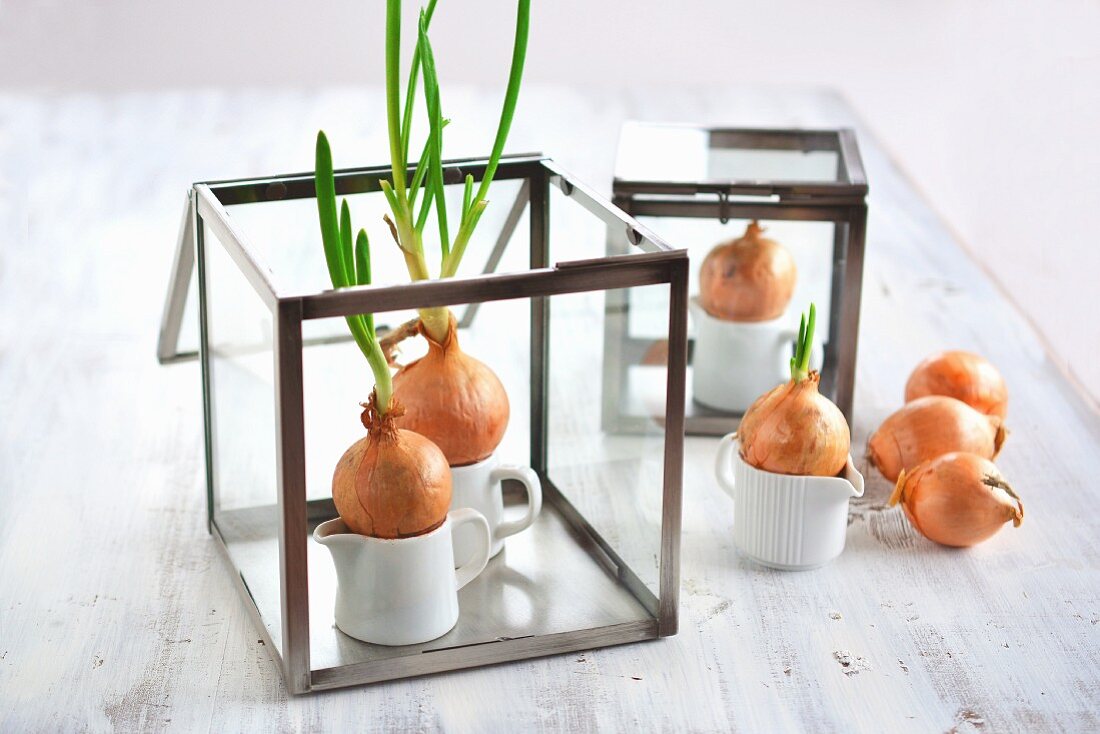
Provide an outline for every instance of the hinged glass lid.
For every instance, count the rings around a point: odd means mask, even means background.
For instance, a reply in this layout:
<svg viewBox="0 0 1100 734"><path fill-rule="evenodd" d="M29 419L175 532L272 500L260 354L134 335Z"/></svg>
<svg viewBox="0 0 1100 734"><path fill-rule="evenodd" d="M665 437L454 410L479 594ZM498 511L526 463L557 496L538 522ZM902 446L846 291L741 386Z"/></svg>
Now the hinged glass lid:
<svg viewBox="0 0 1100 734"><path fill-rule="evenodd" d="M731 196L777 196L781 198L826 197L863 197L867 191L861 160L851 130L782 130L731 128L710 128L687 125L630 122L623 126L618 149L614 186L615 195L647 194L686 195L721 192Z"/></svg>

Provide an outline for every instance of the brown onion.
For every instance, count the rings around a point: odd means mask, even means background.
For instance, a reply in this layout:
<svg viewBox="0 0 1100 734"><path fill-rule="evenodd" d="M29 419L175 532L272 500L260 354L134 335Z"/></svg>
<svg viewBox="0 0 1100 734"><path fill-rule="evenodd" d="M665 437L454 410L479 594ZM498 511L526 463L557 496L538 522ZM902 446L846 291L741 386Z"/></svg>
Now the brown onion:
<svg viewBox="0 0 1100 734"><path fill-rule="evenodd" d="M786 249L776 241L761 236L763 229L753 220L741 237L716 246L706 257L700 271L700 303L712 317L730 321L754 322L775 319L784 313L791 299L797 276L794 259Z"/></svg>
<svg viewBox="0 0 1100 734"><path fill-rule="evenodd" d="M488 366L463 352L459 346L453 314L447 338L441 343L435 340L421 327L421 333L428 342L429 350L425 356L403 367L393 378L394 396L404 407L404 415L397 419L396 426L424 435L440 448L451 466L460 466L479 462L489 457L502 440L510 415L508 396L498 377Z"/></svg>
<svg viewBox="0 0 1100 734"><path fill-rule="evenodd" d="M895 481L901 472L949 452L962 451L976 454L987 459L995 459L1007 434L1000 418L983 414L957 399L944 396L927 396L913 400L887 418L870 438L868 444L868 455L871 461L888 480Z"/></svg>
<svg viewBox="0 0 1100 734"><path fill-rule="evenodd" d="M392 401L388 413L379 416L375 408L374 394L366 405L361 418L369 434L350 446L338 462L333 478L333 498L338 513L352 532L379 538L401 538L419 535L435 529L445 520L450 505L452 489L450 469L442 452L430 440L414 432L396 428L394 420L402 410Z"/></svg>
<svg viewBox="0 0 1100 734"><path fill-rule="evenodd" d="M837 476L847 464L850 447L850 431L844 416L837 406L820 394L818 389L820 378L817 372L811 372L807 378L782 384L757 399L744 415L738 430L741 457L749 464L761 470L792 475Z"/></svg>
<svg viewBox="0 0 1100 734"><path fill-rule="evenodd" d="M926 358L914 369L907 382L905 390L905 402L929 395L944 395L961 400L980 412L1004 418L1007 411L1007 387L1003 378L997 369L983 357L966 351L954 350L939 353Z"/></svg>
<svg viewBox="0 0 1100 734"><path fill-rule="evenodd" d="M920 464L910 472L902 471L889 502L891 506L901 503L909 520L920 533L931 540L948 546L967 547L988 539L1010 520L1016 528L1021 525L1024 514L1023 504L992 462L972 453L952 452Z"/></svg>
<svg viewBox="0 0 1100 734"><path fill-rule="evenodd" d="M652 342L643 354L640 364L647 366L667 366L669 357L669 343L667 339L661 339Z"/></svg>

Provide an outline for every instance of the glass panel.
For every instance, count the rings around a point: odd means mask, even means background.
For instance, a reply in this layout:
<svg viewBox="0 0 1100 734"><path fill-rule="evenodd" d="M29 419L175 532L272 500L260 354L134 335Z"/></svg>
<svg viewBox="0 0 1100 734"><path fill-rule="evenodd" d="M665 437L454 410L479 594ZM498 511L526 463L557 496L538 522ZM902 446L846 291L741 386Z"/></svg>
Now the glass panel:
<svg viewBox="0 0 1100 734"><path fill-rule="evenodd" d="M652 595L651 602L658 596L665 435L663 425L666 392L669 291L667 284L563 296L553 300L550 321L548 473L555 486L584 517L625 565L623 572L629 583L639 580ZM624 325L622 302L646 302L650 339L627 344L621 340ZM632 351L617 356L627 367L621 378L604 349L605 339ZM624 414L633 418L627 424L606 419Z"/></svg>
<svg viewBox="0 0 1100 734"><path fill-rule="evenodd" d="M459 592L460 620L450 632L428 643L390 648L360 642L334 627L335 565L328 549L311 540L308 545L309 558L311 662L314 669L418 655L425 652L488 643L498 640L569 632L631 622L651 622L653 615L586 546L569 523L580 521L564 513L545 486L542 510L533 526L505 539L502 550L476 579ZM365 359L351 342L309 345L304 351L305 408L308 494L311 501L311 526L336 514L330 500L334 468L347 447L364 436L358 403L366 398L374 384ZM509 397L510 420L494 458L504 464L529 465L531 398L531 302L527 298L481 304L470 326L458 330L462 351L488 365L498 375ZM575 442L586 443L600 428L599 369L605 294L600 292L577 296L556 296L548 299L555 328L565 335L578 330L586 334L568 347L553 339L550 352L558 351L561 362L551 364L551 406L573 399L567 394L577 366L588 362L587 385L592 398L565 420L552 416L558 457ZM609 492L606 482L621 464L587 465L579 456L576 465L560 461L555 483L585 500L595 499L597 492ZM503 520L519 519L527 507L527 493L517 481L508 479L503 482ZM404 341L401 362L413 360L427 349L422 337ZM660 506L661 476L648 474L644 488ZM601 519L598 523L618 543L632 526L612 527ZM460 506L460 478L455 470L455 507ZM647 525L644 532L659 539L659 510L656 530ZM376 320L395 320L396 314L376 314ZM458 305L451 308L460 314L466 306ZM643 451L635 436L629 442ZM327 328L342 328L334 319Z"/></svg>
<svg viewBox="0 0 1100 734"><path fill-rule="evenodd" d="M831 319L835 225L831 222L786 221L761 221L765 237L777 241L791 254L798 272L790 301L783 315L765 322L739 324L714 320L699 306L700 270L708 253L717 245L743 236L749 220L733 219L723 226L718 219L704 218L639 217L639 221L676 247L686 248L690 254L689 293L692 300L689 321L690 352L687 393L689 417L739 416L752 400L785 378L784 366L791 354L801 315L813 301L817 308L816 342L819 346L815 366L822 369L824 377L829 378L829 327ZM630 368L646 358L647 349L663 338L667 326L661 315L668 308L666 299L636 288L628 295L627 324L622 351L627 360L617 370L624 380ZM718 361L722 374L701 375L695 360L701 355L703 360ZM608 228L609 251L618 252L628 245L615 229ZM624 404L629 416L639 416L638 407L632 402ZM698 341L703 326L702 339L711 341L700 351ZM720 341L731 346L721 351L712 346ZM823 386L829 392L833 379L824 379Z"/></svg>
<svg viewBox="0 0 1100 734"><path fill-rule="evenodd" d="M261 264L270 271L273 282L280 292L306 294L328 290L332 287L324 259L315 199L308 198L229 206L227 211ZM371 244L373 284L398 285L410 281L404 260L383 218L390 210L383 193L375 192L339 197L348 201L354 230L366 229ZM458 275L474 275L482 272L505 220L520 190L523 181L501 180L493 182L490 201L469 244ZM440 258L439 230L433 215L425 226L423 243L430 274L438 274ZM505 251L497 272L515 272L527 269L528 251L525 242L513 242ZM457 232L463 193L462 185L446 186L451 240ZM305 338L317 338L342 333L333 323L307 322ZM522 235L528 230L525 215L516 231ZM405 314L397 314L399 324Z"/></svg>
<svg viewBox="0 0 1100 734"><path fill-rule="evenodd" d="M346 448L366 434L360 420L361 403L367 401L375 382L368 363L354 341L343 341L313 345L303 351L306 440L307 495L310 500L331 498L333 469ZM504 384L510 403L510 423L496 454L505 462L523 464L529 463L529 321L527 303L504 301L480 304L469 328L459 328L458 337L463 351L490 365ZM408 364L427 352L427 341L419 336L401 342L398 362ZM347 328L343 318L317 320L334 333ZM403 312L376 313L376 321L395 323L407 315ZM459 305L451 310L460 315L465 307Z"/></svg>
<svg viewBox="0 0 1100 734"><path fill-rule="evenodd" d="M749 182L790 181L829 183L843 181L834 133L808 133L804 135L736 134L685 126L629 123L622 127L616 166L616 178L633 181L675 182L734 181Z"/></svg>
<svg viewBox="0 0 1100 734"><path fill-rule="evenodd" d="M703 180L760 181L809 181L832 182L837 180L838 164L838 154L832 151L812 151L761 149L750 150L731 148L710 148Z"/></svg>
<svg viewBox="0 0 1100 734"><path fill-rule="evenodd" d="M214 520L227 545L232 560L249 589L276 646L281 645L278 543L277 483L273 333L273 316L209 227L205 227L205 280L203 284L206 299L211 413L210 432L215 505Z"/></svg>

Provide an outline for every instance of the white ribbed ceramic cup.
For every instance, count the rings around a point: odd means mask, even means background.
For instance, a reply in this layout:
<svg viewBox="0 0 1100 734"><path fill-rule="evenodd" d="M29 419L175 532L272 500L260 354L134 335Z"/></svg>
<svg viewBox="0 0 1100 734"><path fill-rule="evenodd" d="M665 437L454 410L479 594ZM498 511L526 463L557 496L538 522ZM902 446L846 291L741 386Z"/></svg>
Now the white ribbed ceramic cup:
<svg viewBox="0 0 1100 734"><path fill-rule="evenodd" d="M695 334L692 362L692 398L704 406L724 411L742 413L761 395L789 379L793 343L798 337L797 324L793 329L786 314L773 320L758 322L732 322L712 317L700 304L698 297L692 297L689 302ZM823 359L823 349L816 339L811 352L812 369L820 369Z"/></svg>
<svg viewBox="0 0 1100 734"><path fill-rule="evenodd" d="M772 473L751 466L742 460L735 434L728 434L721 441L716 459L716 473L719 484L734 500L734 541L740 551L763 565L784 570L803 570L818 567L837 557L844 549L847 527L849 498L863 496L864 479L854 466L850 455L842 477L795 476Z"/></svg>
<svg viewBox="0 0 1100 734"><path fill-rule="evenodd" d="M482 514L468 507L450 511L442 525L429 533L408 538L382 539L351 533L339 517L316 526L313 538L331 551L337 574L335 625L351 637L374 644L395 646L424 643L444 635L455 626L459 613L457 592L481 573L488 561L491 541L488 523ZM456 569L453 561L452 531L467 525L475 527L479 544L475 557Z"/></svg>
<svg viewBox="0 0 1100 734"><path fill-rule="evenodd" d="M481 513L487 519L492 535L491 558L503 549L505 539L530 527L539 515L542 503L541 482L531 467L501 463L494 452L489 458L471 465L451 467L452 485L452 498L451 507L470 507ZM526 489L527 503L525 511L519 518L503 521L504 510L501 482L506 479L518 480ZM456 527L453 537L454 545L454 559L456 566L462 565L475 555L479 547L476 527Z"/></svg>

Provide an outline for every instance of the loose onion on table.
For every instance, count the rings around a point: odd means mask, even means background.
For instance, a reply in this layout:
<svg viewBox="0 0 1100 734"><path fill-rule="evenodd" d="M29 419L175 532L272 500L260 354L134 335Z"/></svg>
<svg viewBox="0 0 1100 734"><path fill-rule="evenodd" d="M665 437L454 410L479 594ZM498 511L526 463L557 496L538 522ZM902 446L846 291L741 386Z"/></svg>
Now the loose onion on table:
<svg viewBox="0 0 1100 734"><path fill-rule="evenodd" d="M745 413L738 430L741 455L745 462L761 470L788 475L837 476L847 464L850 447L850 429L843 414L836 405L818 391L820 378L817 372L808 370L816 318L816 307L811 303L809 319L803 318L795 355L791 361L791 380L773 389L756 400Z"/></svg>
<svg viewBox="0 0 1100 734"><path fill-rule="evenodd" d="M440 344L422 329L429 346L428 354L402 367L394 377L394 397L404 406L404 415L396 420L396 425L423 435L438 445L451 466L468 465L488 458L503 438L510 415L509 401L503 385L493 371L483 363L463 352L459 346L455 321L452 315L448 337Z"/></svg>
<svg viewBox="0 0 1100 734"><path fill-rule="evenodd" d="M763 229L753 220L741 237L719 245L712 249L705 258L700 271L700 303L711 316L722 320L746 322L766 321L777 318L785 312L791 298L797 277L797 269L793 258L783 246L774 240L762 237Z"/></svg>
<svg viewBox="0 0 1100 734"><path fill-rule="evenodd" d="M1004 379L996 368L981 356L961 350L953 350L939 353L926 358L914 369L907 382L905 390L905 402L929 395L943 395L961 400L980 412L1004 418L1007 412L1008 391Z"/></svg>
<svg viewBox="0 0 1100 734"><path fill-rule="evenodd" d="M868 444L868 455L871 461L888 480L895 481L901 472L949 452L962 451L976 454L987 459L996 458L1006 436L1006 431L1000 418L983 414L954 398L943 396L927 396L911 401L887 418L870 438Z"/></svg>
<svg viewBox="0 0 1100 734"><path fill-rule="evenodd" d="M947 546L967 547L988 539L1010 521L1019 528L1025 515L1022 502L991 461L972 453L952 452L920 464L910 471L902 471L889 502L891 506L901 503L909 520L920 533L931 540Z"/></svg>
<svg viewBox="0 0 1100 734"><path fill-rule="evenodd" d="M451 475L447 461L440 449L426 437L414 432L397 428L394 420L402 412L397 402L391 402L388 413L378 413L376 394L372 394L370 401L365 404L361 419L369 434L348 448L338 463L333 478L332 493L337 512L352 532L379 538L401 538L419 535L435 529L446 519L452 495Z"/></svg>

